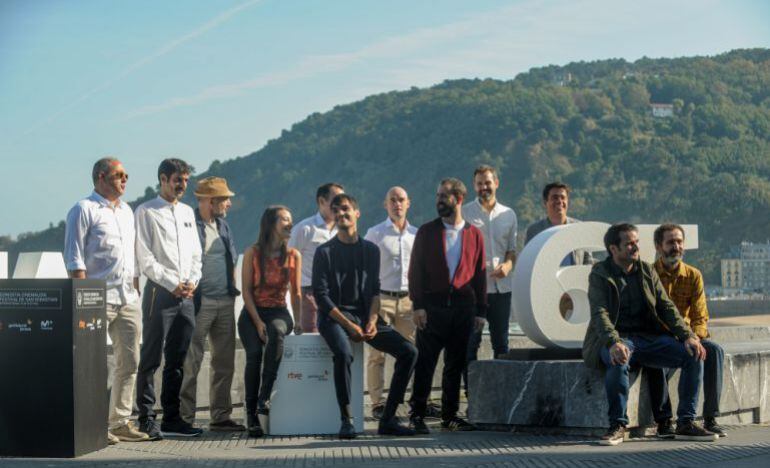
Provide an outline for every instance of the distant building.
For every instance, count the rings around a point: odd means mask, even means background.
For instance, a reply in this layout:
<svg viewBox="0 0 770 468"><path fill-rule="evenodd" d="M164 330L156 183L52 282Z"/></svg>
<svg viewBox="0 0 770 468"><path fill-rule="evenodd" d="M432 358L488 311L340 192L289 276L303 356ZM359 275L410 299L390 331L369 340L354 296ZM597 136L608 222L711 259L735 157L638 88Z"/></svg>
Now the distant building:
<svg viewBox="0 0 770 468"><path fill-rule="evenodd" d="M674 116L674 109L673 104L651 103L650 105L653 117L658 118L666 118Z"/></svg>
<svg viewBox="0 0 770 468"><path fill-rule="evenodd" d="M760 292L770 295L770 241L763 243L742 242L739 248L734 250L728 257L721 260L722 285L725 288L735 288L747 291Z"/></svg>

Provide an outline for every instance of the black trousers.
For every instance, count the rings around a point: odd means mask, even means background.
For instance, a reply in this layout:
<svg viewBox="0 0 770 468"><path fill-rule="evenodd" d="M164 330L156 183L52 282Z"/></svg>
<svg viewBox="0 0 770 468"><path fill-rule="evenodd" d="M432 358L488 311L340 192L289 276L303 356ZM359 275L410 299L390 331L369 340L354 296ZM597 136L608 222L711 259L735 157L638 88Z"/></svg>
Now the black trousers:
<svg viewBox="0 0 770 468"><path fill-rule="evenodd" d="M195 313L192 299L179 299L164 288L150 280L145 285L142 303L143 322L142 343L137 378L137 405L139 409L139 419L155 418L156 414L153 408L156 401L154 385L154 375L161 362L162 356L165 360L162 377L161 402L164 422L179 420L180 391L183 378L183 366L195 327Z"/></svg>
<svg viewBox="0 0 770 468"><path fill-rule="evenodd" d="M258 307L257 312L266 326L267 342L263 343L247 310L243 308L238 321L238 330L246 355L246 362L244 375L245 385L245 403L247 414L256 414L258 403L267 407L269 402L283 354L285 337L293 328L293 321L286 307L278 308L264 308Z"/></svg>
<svg viewBox="0 0 770 468"><path fill-rule="evenodd" d="M444 368L442 378L442 419L447 420L456 416L459 406L461 378L467 363L468 345L475 321L474 311L470 307L456 306L445 307L427 306L427 324L425 329L417 331L416 342L418 353L411 404L413 415L424 417L429 396L431 391L433 376L440 352L444 350Z"/></svg>
<svg viewBox="0 0 770 468"><path fill-rule="evenodd" d="M414 345L396 331L380 320L377 325L377 333L374 338L366 342L374 348L395 358L395 367L383 413L382 420L387 420L394 416L399 405L403 402L407 386L413 374L417 357L417 350ZM327 318L319 323L319 332L326 342L333 354L335 391L342 416L351 416L346 412L351 399L351 365L353 361L352 349L348 335L341 325L332 319ZM363 328L360 319L352 314L345 313L346 317Z"/></svg>

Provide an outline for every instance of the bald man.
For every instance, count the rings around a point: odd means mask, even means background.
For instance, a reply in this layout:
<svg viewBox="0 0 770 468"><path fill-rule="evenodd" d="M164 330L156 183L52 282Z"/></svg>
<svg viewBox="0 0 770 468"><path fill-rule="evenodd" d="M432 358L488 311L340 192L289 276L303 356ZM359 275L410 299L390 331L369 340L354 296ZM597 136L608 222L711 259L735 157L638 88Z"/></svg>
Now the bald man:
<svg viewBox="0 0 770 468"><path fill-rule="evenodd" d="M412 304L408 295L408 282L407 277L411 251L417 228L409 224L406 217L410 204L407 192L401 187L392 187L386 194L384 206L389 216L385 221L369 229L364 238L377 245L380 252L380 281L381 285L380 298L381 304L380 313L381 319L414 344L416 327L412 319ZM372 405L372 416L380 419L384 408L383 390L385 355L380 351L370 347L367 365L367 385Z"/></svg>

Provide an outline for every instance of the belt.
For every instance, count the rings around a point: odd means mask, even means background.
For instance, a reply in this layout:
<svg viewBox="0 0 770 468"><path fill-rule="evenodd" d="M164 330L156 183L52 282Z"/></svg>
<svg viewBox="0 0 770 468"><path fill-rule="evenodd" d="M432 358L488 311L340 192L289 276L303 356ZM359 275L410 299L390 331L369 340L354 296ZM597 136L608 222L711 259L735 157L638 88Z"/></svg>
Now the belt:
<svg viewBox="0 0 770 468"><path fill-rule="evenodd" d="M380 290L380 294L392 297L398 298L402 298L407 297L409 293L406 291L392 291Z"/></svg>

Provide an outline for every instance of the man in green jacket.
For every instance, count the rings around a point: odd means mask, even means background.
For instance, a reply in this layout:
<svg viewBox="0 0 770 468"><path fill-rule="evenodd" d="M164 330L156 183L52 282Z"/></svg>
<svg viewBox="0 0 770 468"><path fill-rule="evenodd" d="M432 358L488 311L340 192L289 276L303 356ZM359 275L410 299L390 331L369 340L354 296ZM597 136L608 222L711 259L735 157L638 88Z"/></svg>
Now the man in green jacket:
<svg viewBox="0 0 770 468"><path fill-rule="evenodd" d="M617 445L623 441L628 418L626 411L629 389L629 368L640 365L661 368L681 368L676 438L681 440L714 441L718 437L694 423L706 352L696 335L687 326L663 287L654 267L639 260L638 229L630 224L617 224L610 227L604 237L604 243L609 255L606 260L595 265L589 277L589 297L591 316L583 346L584 362L590 367L606 369L605 384L609 407L609 429L599 442L603 445Z"/></svg>

